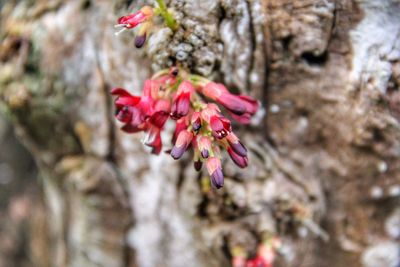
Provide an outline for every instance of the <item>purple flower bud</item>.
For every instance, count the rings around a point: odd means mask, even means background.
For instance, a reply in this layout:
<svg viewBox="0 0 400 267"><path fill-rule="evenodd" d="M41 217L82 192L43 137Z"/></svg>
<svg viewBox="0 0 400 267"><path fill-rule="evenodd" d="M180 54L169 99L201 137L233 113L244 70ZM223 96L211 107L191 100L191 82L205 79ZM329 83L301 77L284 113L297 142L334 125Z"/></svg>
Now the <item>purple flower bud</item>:
<svg viewBox="0 0 400 267"><path fill-rule="evenodd" d="M224 177L222 172L221 163L220 159L216 157L211 157L207 159L206 166L211 179L212 186L218 189L222 187L223 187L224 181Z"/></svg>
<svg viewBox="0 0 400 267"><path fill-rule="evenodd" d="M193 136L193 135L190 131L186 130L182 130L179 134L176 141L175 145L172 149L170 154L175 160L181 158L184 153L188 147L192 140Z"/></svg>
<svg viewBox="0 0 400 267"><path fill-rule="evenodd" d="M241 142L240 141L236 143L230 143L230 147L232 148L235 153L243 157L246 157L247 155L247 150Z"/></svg>
<svg viewBox="0 0 400 267"><path fill-rule="evenodd" d="M248 166L248 160L247 156L243 156L239 155L230 147L228 147L228 150L227 150L230 157L235 164L241 168L244 168Z"/></svg>
<svg viewBox="0 0 400 267"><path fill-rule="evenodd" d="M180 158L181 158L184 153L186 149L186 147L184 146L179 146L181 147L174 146L171 151L170 155L176 160Z"/></svg>
<svg viewBox="0 0 400 267"><path fill-rule="evenodd" d="M190 93L183 93L179 95L176 100L173 104L171 108L171 117L176 120L181 118L181 117L185 116L189 113L190 107Z"/></svg>
<svg viewBox="0 0 400 267"><path fill-rule="evenodd" d="M239 140L234 133L230 133L226 138L230 146L236 154L241 155L239 156L246 157L247 155L247 150L244 146Z"/></svg>
<svg viewBox="0 0 400 267"><path fill-rule="evenodd" d="M136 36L135 40L135 44L136 48L140 48L143 47L144 43L145 45L146 38L146 34L145 34L141 36Z"/></svg>
<svg viewBox="0 0 400 267"><path fill-rule="evenodd" d="M196 171L200 171L202 167L202 162L199 160L194 162L194 167Z"/></svg>
<svg viewBox="0 0 400 267"><path fill-rule="evenodd" d="M201 152L201 156L205 159L209 157L209 151L207 149L203 149Z"/></svg>
<svg viewBox="0 0 400 267"><path fill-rule="evenodd" d="M224 183L224 178L223 173L221 168L216 168L218 169L215 169L214 173L211 174L211 182L213 186L214 187L218 189L222 187L223 187Z"/></svg>

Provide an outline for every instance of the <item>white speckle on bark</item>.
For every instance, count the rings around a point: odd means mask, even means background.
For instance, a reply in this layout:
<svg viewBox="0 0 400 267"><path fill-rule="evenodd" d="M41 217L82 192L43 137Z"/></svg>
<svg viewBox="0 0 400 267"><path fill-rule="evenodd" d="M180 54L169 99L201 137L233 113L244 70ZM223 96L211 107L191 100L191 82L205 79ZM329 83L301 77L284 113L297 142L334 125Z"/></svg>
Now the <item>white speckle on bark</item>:
<svg viewBox="0 0 400 267"><path fill-rule="evenodd" d="M365 17L357 27L351 32L351 36L354 54L353 61L353 69L351 75L351 80L356 84L364 84L371 83L373 87L383 93L386 93L387 84L391 75L391 61L400 59L400 4L398 1L390 0L381 1L377 0L367 0L365 1L358 1L365 12Z"/></svg>
<svg viewBox="0 0 400 267"><path fill-rule="evenodd" d="M400 261L399 253L400 249L399 245L395 242L383 241L372 246L366 249L362 255L362 263L364 267L397 267Z"/></svg>
<svg viewBox="0 0 400 267"><path fill-rule="evenodd" d="M387 171L388 167L387 163L384 161L380 161L377 166L379 172L384 173Z"/></svg>
<svg viewBox="0 0 400 267"><path fill-rule="evenodd" d="M270 112L274 114L279 113L280 109L279 105L275 104L272 104L270 107Z"/></svg>
<svg viewBox="0 0 400 267"><path fill-rule="evenodd" d="M383 197L383 189L381 187L377 186L373 186L370 191L370 194L373 199L379 199Z"/></svg>
<svg viewBox="0 0 400 267"><path fill-rule="evenodd" d="M395 239L395 240L400 238L400 210L398 207L389 217L385 222L385 230L388 235L393 239Z"/></svg>
<svg viewBox="0 0 400 267"><path fill-rule="evenodd" d="M394 185L389 188L389 193L388 191L389 196L394 197L399 197L400 195L400 185Z"/></svg>

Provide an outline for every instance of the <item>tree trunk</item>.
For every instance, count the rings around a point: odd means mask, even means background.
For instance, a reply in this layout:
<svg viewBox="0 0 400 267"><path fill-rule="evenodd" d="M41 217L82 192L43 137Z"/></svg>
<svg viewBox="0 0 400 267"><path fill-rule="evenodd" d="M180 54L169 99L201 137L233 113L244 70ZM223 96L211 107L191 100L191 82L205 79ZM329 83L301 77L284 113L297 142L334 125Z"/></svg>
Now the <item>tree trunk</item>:
<svg viewBox="0 0 400 267"><path fill-rule="evenodd" d="M155 266L230 266L233 248L242 247L251 258L266 235L279 236L283 242L274 266L333 266L396 267L399 263L400 211L398 207L400 194L400 3L396 0L172 0L168 2L181 26L176 33L162 27L157 28L142 51L135 49L131 32L115 37L113 25L118 17L142 6L146 1L121 1L61 0L14 1L2 3L0 61L0 95L2 109L15 127L17 135L32 154L38 166L46 204L50 238L48 266L92 267ZM165 153L159 156L150 155L140 142L141 134L131 135L123 133L113 117L112 102L109 92L113 86L124 87L139 95L144 80L154 72L175 63L227 85L231 90L252 95L263 103L263 110L249 127L234 126L250 151L249 167L240 171L227 160L223 162L226 179L224 188L217 191L206 188L207 173L196 174L188 157L178 163ZM45 266L42 260L32 262L32 266Z"/></svg>

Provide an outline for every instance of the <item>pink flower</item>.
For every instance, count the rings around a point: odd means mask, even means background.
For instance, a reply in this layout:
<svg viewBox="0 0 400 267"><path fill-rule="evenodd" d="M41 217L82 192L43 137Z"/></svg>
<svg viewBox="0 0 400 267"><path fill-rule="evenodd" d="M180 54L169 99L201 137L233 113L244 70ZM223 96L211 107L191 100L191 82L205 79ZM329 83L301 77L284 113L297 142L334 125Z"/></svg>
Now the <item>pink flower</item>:
<svg viewBox="0 0 400 267"><path fill-rule="evenodd" d="M226 118L222 116L213 116L210 118L210 122L209 122L211 127L213 136L217 138L217 139L221 139L227 136L231 131L231 122Z"/></svg>
<svg viewBox="0 0 400 267"><path fill-rule="evenodd" d="M117 35L128 29L134 28L141 24L139 29L135 38L135 46L140 49L145 43L148 34L153 26L152 18L154 14L153 8L149 6L145 6L138 11L132 14L120 17L118 20L118 24L115 25L115 28L122 28L115 34Z"/></svg>
<svg viewBox="0 0 400 267"><path fill-rule="evenodd" d="M133 28L147 20L152 17L154 12L152 8L148 6L144 6L138 11L132 14L120 17L118 20L118 24L115 26L123 27L127 29L129 29Z"/></svg>
<svg viewBox="0 0 400 267"><path fill-rule="evenodd" d="M224 178L222 170L221 163L220 159L216 157L209 157L206 162L206 166L211 179L211 183L215 188L219 189L219 188L223 187L224 182Z"/></svg>
<svg viewBox="0 0 400 267"><path fill-rule="evenodd" d="M223 94L229 93L229 92L226 87L222 84L212 82L208 82L202 89L202 93L207 97L215 101L217 101L219 97Z"/></svg>
<svg viewBox="0 0 400 267"><path fill-rule="evenodd" d="M124 124L122 130L129 133L133 133L141 131L145 132L144 144L152 148L152 153L159 154L162 148L161 132L169 118L174 119L176 124L172 140L173 147L170 151L170 155L175 159L181 158L186 150L192 145L194 152L194 167L199 172L204 162L210 177L211 184L215 188L221 188L225 182L221 164L221 148L225 148L233 162L241 168L247 167L248 163L247 151L236 135L232 132L231 121L222 114L220 108L214 103L209 103L205 101L203 96L210 98L225 107L232 116L239 121L247 123L258 108L258 102L249 97L230 94L224 85L212 82L208 82L203 86L206 79L197 76L192 77L183 70L174 67L168 70L163 70L155 74L153 78L145 81L142 97L131 95L127 90L120 88L113 89L111 93L116 96L115 102L116 112L115 117ZM139 12L121 19L129 28L138 23L148 23L142 21L144 14Z"/></svg>
<svg viewBox="0 0 400 267"><path fill-rule="evenodd" d="M149 89L148 94L141 97L133 96L124 89L120 88L114 88L111 93L118 96L115 100L116 112L116 118L125 124L122 128L125 132L134 133L140 131L147 131L147 136L144 143L152 148L152 153L159 154L162 147L161 137L160 132L169 116L170 107L170 103L164 99L160 99L156 101L150 96L151 94Z"/></svg>
<svg viewBox="0 0 400 267"><path fill-rule="evenodd" d="M146 98L134 96L129 93L124 89L120 88L116 88L111 91L111 94L118 96L115 101L116 111L115 115L117 119L126 124L122 129L129 132L135 132L140 131L140 127L143 128L143 125L141 125L149 115L150 111L149 107L151 100Z"/></svg>
<svg viewBox="0 0 400 267"><path fill-rule="evenodd" d="M171 109L171 117L174 119L179 119L184 116L185 116L189 113L190 107L190 100L191 96L194 91L194 89L191 83L187 81L183 81L178 88L174 102Z"/></svg>
<svg viewBox="0 0 400 267"><path fill-rule="evenodd" d="M208 97L214 100L218 103L225 107L230 113L234 119L242 123L249 123L251 116L253 116L259 108L258 103L256 100L248 96L242 95L236 95L232 94L228 91L224 85L212 82L208 82L202 90L203 94Z"/></svg>
<svg viewBox="0 0 400 267"><path fill-rule="evenodd" d="M232 267L245 267L246 261L245 257L241 256L234 256L232 259Z"/></svg>
<svg viewBox="0 0 400 267"><path fill-rule="evenodd" d="M272 264L268 262L265 261L262 257L258 256L252 259L247 261L246 266L247 267L272 267Z"/></svg>
<svg viewBox="0 0 400 267"><path fill-rule="evenodd" d="M187 118L182 118L178 120L177 119L172 141L172 143L175 144L177 139L180 132L187 129L188 125L186 119Z"/></svg>

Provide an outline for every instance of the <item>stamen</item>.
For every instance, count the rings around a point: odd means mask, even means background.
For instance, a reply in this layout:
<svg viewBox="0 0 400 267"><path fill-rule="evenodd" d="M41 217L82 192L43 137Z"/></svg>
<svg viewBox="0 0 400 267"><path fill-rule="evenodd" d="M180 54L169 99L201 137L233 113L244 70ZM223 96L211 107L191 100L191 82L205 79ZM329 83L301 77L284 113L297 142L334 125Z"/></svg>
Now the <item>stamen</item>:
<svg viewBox="0 0 400 267"><path fill-rule="evenodd" d="M117 36L123 32L127 30L127 28L123 28L114 34Z"/></svg>
<svg viewBox="0 0 400 267"><path fill-rule="evenodd" d="M129 24L117 24L113 26L116 28L118 28L125 27Z"/></svg>
<svg viewBox="0 0 400 267"><path fill-rule="evenodd" d="M156 137L156 135L153 131L149 131L149 133L148 131L142 140L142 143L147 145L153 143Z"/></svg>

